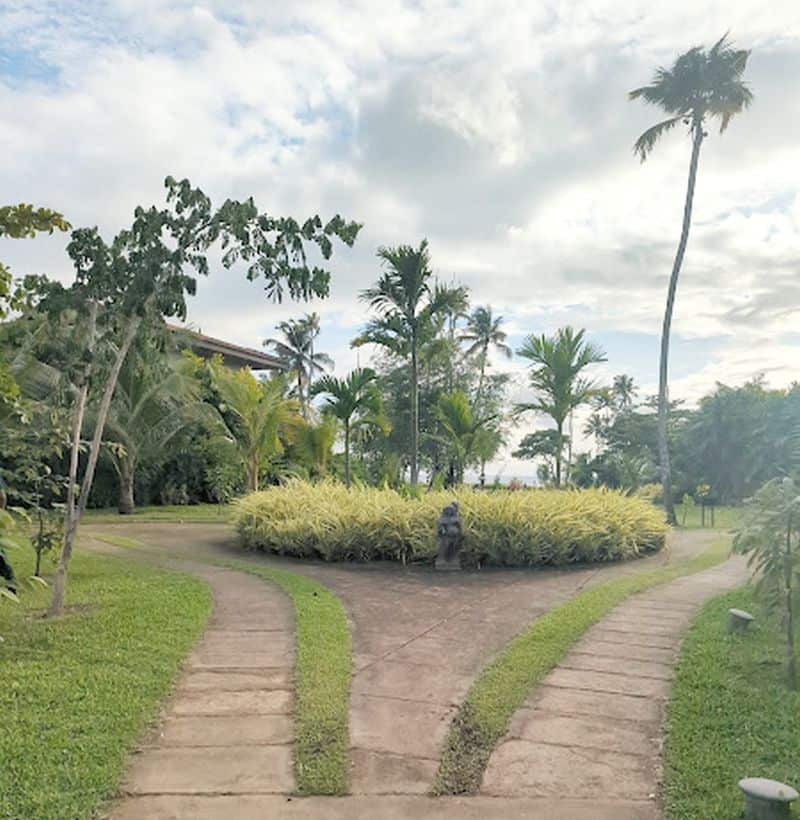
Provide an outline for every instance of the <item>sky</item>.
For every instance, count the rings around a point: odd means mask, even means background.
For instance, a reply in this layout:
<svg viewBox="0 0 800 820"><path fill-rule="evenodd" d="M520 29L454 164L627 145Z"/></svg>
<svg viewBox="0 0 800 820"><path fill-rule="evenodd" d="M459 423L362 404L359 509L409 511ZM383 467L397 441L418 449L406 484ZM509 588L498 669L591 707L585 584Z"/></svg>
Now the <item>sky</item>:
<svg viewBox="0 0 800 820"><path fill-rule="evenodd" d="M622 372L634 376L644 395L655 392L660 331L667 283L681 224L690 145L683 130L670 132L644 165L631 152L636 136L660 118L657 110L627 99L627 91L649 82L654 70L694 45L709 45L728 30L737 46L753 50L745 76L756 98L722 137L712 128L702 150L692 226L673 322L670 396L693 403L720 381L734 386L761 373L776 388L798 379L800 282L800 11L797 0L575 0L571 2L307 0L299 3L140 0L23 2L0 0L0 166L4 202L30 202L60 210L74 226L97 225L108 238L129 223L136 205L162 204L164 176L187 177L216 201L252 195L262 211L299 217L340 214L364 224L356 245L333 252L331 298L310 304L270 303L258 284L215 263L189 305L189 324L203 332L254 348L273 333L275 323L315 309L323 317L319 349L331 353L340 376L369 355L348 346L366 319L357 294L380 274L376 248L428 239L437 277L470 286L473 304L492 304L516 349L527 333L549 333L566 324L580 327L609 354L593 373L601 383ZM64 234L0 244L0 255L16 274L43 273L68 281L72 276ZM545 423L532 417L520 427L486 474L507 479L535 472L509 455L520 436ZM524 361L495 359L492 366L515 374L511 400L527 399Z"/></svg>

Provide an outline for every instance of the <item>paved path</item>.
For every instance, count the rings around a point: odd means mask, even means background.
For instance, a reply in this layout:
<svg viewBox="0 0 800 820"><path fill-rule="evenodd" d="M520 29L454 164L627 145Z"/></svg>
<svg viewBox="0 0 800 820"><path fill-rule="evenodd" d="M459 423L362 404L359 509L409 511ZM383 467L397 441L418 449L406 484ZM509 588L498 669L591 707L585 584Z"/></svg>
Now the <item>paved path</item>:
<svg viewBox="0 0 800 820"><path fill-rule="evenodd" d="M189 657L174 694L164 708L160 723L134 756L121 790L125 796L112 810L112 819L157 817L190 818L195 814L182 812L183 801L201 795L255 795L291 793L294 786L292 767L292 679L294 666L293 611L290 601L278 588L247 574L182 560L175 567L200 577L210 585L215 603L207 629ZM147 807L153 800L161 807L155 815ZM241 816L235 810L229 817Z"/></svg>
<svg viewBox="0 0 800 820"><path fill-rule="evenodd" d="M734 558L721 565L629 598L593 627L583 637L514 716L508 735L491 756L482 784L482 795L507 798L544 798L562 796L593 804L598 800L616 800L620 811L638 811L638 818L657 818L663 710L670 689L673 665L682 638L696 610L706 599L745 582L750 575L743 558Z"/></svg>
<svg viewBox="0 0 800 820"><path fill-rule="evenodd" d="M560 571L483 571L445 575L420 567L403 568L395 564L339 565L291 561L257 553L245 553L238 547L230 527L209 525L124 524L86 526L85 532L122 534L162 548L175 557L235 558L279 566L314 577L342 599L350 619L354 656L350 709L351 792L358 795L425 795L432 785L450 720L479 672L520 631L546 611L576 595L581 589L620 575L653 568L701 551L721 534L710 532L675 533L670 550L639 561Z"/></svg>

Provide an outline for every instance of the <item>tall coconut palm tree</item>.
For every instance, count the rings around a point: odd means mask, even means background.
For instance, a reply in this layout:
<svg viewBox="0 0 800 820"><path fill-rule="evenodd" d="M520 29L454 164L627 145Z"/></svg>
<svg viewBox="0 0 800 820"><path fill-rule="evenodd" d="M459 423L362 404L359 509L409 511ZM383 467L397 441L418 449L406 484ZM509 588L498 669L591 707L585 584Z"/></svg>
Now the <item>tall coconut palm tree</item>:
<svg viewBox="0 0 800 820"><path fill-rule="evenodd" d="M574 331L570 326L558 330L553 337L530 335L516 353L532 362L533 368L530 374L530 383L535 392L535 401L516 405L515 412L519 414L528 411L534 411L550 417L556 425L555 485L561 487L563 451L565 442L564 425L573 410L590 401L596 391L595 383L581 375L589 365L606 361L605 354L598 346L584 340L585 330Z"/></svg>
<svg viewBox="0 0 800 820"><path fill-rule="evenodd" d="M708 120L719 119L721 133L725 131L732 118L750 105L753 95L742 78L750 51L732 48L726 34L708 50L702 47L692 48L678 58L671 68L658 68L650 85L630 91L630 99L641 99L664 110L670 116L648 129L636 141L634 150L643 163L663 135L681 123L687 126L692 140L692 146L681 234L671 273L662 330L659 376L658 429L659 437L659 455L665 511L669 522L676 523L671 490L671 474L667 433L668 395L668 367L670 332L677 285L690 230L694 194L701 144L707 135L706 127Z"/></svg>
<svg viewBox="0 0 800 820"><path fill-rule="evenodd" d="M314 351L314 344L320 332L320 319L317 313L310 313L298 319L292 319L278 323L275 328L282 333L282 338L272 338L264 341L264 345L271 348L273 353L280 359L286 372L293 374L296 381L296 392L304 417L308 418L308 387L316 375L333 367L333 361L327 354Z"/></svg>
<svg viewBox="0 0 800 820"><path fill-rule="evenodd" d="M376 386L377 374L370 368L354 369L344 380L326 375L316 382L312 390L315 395L321 394L326 396L324 411L341 421L344 429L345 463L345 483L349 487L351 483L351 434L356 426L369 425L388 431L388 424L382 415L380 398Z"/></svg>
<svg viewBox="0 0 800 820"><path fill-rule="evenodd" d="M459 340L470 343L466 351L466 356L479 355L480 371L475 403L479 407L482 396L489 349L493 347L508 358L512 358L512 350L506 343L507 334L500 329L503 320L503 316L493 317L491 305L476 307L470 315L465 329Z"/></svg>
<svg viewBox="0 0 800 820"><path fill-rule="evenodd" d="M449 297L445 298L441 290L430 288L432 274L427 240L423 240L418 248L407 245L391 248L383 247L378 250L378 256L386 267L376 285L361 292L361 299L379 315L369 322L364 332L353 341L352 345L376 344L409 361L411 386L410 393L411 412L410 481L412 486L417 486L419 473L419 360L420 344L431 335L431 329L437 318L445 314L449 304Z"/></svg>

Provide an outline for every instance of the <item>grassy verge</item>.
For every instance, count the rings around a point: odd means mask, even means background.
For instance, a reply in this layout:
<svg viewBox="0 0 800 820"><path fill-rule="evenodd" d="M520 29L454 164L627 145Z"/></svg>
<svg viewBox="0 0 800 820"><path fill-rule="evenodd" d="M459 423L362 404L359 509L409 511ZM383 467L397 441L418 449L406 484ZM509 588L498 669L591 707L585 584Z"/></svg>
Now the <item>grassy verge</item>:
<svg viewBox="0 0 800 820"><path fill-rule="evenodd" d="M116 508L100 509L90 509L85 512L82 520L86 523L146 523L153 522L176 523L227 523L232 520L233 510L233 505L199 504L197 505L182 505L150 506L138 508L130 515L120 515Z"/></svg>
<svg viewBox="0 0 800 820"><path fill-rule="evenodd" d="M714 509L713 528L711 524L711 509L705 509L705 523L703 523L701 506L697 505L686 507L682 504L675 504L675 511L679 526L689 529L697 529L701 528L721 530L731 530L739 526L742 511L742 507L719 506Z"/></svg>
<svg viewBox="0 0 800 820"><path fill-rule="evenodd" d="M204 584L184 576L105 557L78 555L72 561L66 615L55 622L40 617L49 599L49 590L23 593L21 605L0 601L0 634L6 639L0 646L0 761L0 817L46 820L72 820L95 817L101 803L114 795L129 752L149 719L154 718L161 700L168 694L181 661L202 631L210 610L210 593ZM21 576L32 570L17 558L16 568Z"/></svg>
<svg viewBox="0 0 800 820"><path fill-rule="evenodd" d="M348 707L351 666L351 643L345 612L339 599L319 583L301 575L243 561L209 561L217 565L249 573L277 584L291 598L295 613L296 666L295 673L295 733L294 766L297 793L305 795L346 795L348 788ZM137 540L105 534L93 537L119 547L136 549L158 554L157 548Z"/></svg>
<svg viewBox="0 0 800 820"><path fill-rule="evenodd" d="M798 771L798 738L800 734L800 694L787 691L784 681L781 629L758 609L751 589L744 589L716 598L705 606L683 643L668 711L664 793L667 815L672 820L686 820L701 817L705 820L729 820L740 816L743 803L737 783L743 776L761 776L800 786ZM725 632L726 611L729 607L743 608L758 615L748 635L732 637ZM793 817L800 816L796 808Z"/></svg>
<svg viewBox="0 0 800 820"><path fill-rule="evenodd" d="M508 646L483 672L473 685L452 722L433 789L434 794L471 794L479 789L484 770L494 747L505 734L512 715L524 702L531 691L558 663L577 639L589 628L629 596L678 577L707 569L725 559L730 551L727 540L722 539L698 557L673 566L627 576L590 589L544 615L511 642Z"/></svg>

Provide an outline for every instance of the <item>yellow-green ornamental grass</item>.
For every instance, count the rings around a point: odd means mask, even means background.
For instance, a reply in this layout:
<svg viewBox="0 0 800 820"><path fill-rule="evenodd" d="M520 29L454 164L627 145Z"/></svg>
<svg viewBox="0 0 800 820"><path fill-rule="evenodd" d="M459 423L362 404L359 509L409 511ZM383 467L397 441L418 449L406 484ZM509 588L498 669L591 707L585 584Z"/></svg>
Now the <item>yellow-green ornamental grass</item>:
<svg viewBox="0 0 800 820"><path fill-rule="evenodd" d="M331 481L316 485L296 481L251 495L238 502L234 521L245 546L283 554L334 561L387 559L407 562L431 559L437 552L435 532L437 518L445 506L455 500L459 503L466 536L463 558L466 565L533 566L621 560L656 551L663 546L667 530L662 513L646 501L599 489L574 491L538 490L481 492L468 489L427 493L418 498L407 498L392 490L361 487L347 488Z"/></svg>

